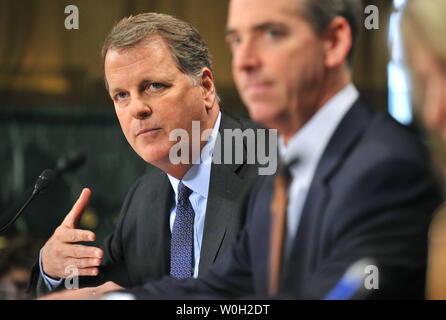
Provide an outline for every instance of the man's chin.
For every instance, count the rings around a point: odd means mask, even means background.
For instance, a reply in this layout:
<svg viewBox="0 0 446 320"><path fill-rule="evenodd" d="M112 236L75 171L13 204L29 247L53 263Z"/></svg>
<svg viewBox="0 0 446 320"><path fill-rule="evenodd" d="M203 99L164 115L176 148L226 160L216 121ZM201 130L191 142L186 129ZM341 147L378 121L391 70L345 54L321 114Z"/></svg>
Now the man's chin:
<svg viewBox="0 0 446 320"><path fill-rule="evenodd" d="M268 128L272 128L272 129L276 128L277 118L278 118L277 113L278 112L274 112L274 106L270 106L264 105L258 106L253 104L248 108L251 119L256 122L262 124Z"/></svg>
<svg viewBox="0 0 446 320"><path fill-rule="evenodd" d="M167 162L165 161L169 161L168 152L166 156L166 152L158 152L160 153L155 152L151 152L149 153L139 154L140 157L146 162L153 165L158 166L158 165Z"/></svg>

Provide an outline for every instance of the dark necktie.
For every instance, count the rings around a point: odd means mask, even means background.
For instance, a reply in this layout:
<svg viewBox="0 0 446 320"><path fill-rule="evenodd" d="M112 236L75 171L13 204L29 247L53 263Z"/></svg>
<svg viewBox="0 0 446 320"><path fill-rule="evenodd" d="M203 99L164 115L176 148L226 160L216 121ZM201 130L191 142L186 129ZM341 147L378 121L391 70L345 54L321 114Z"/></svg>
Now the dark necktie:
<svg viewBox="0 0 446 320"><path fill-rule="evenodd" d="M279 287L280 274L283 256L283 246L285 231L287 206L288 202L288 189L292 178L288 168L298 161L294 160L288 167L285 163L281 163L279 170L274 179L274 192L270 208L271 214L270 244L269 259L269 295L273 297L277 295Z"/></svg>
<svg viewBox="0 0 446 320"><path fill-rule="evenodd" d="M176 215L172 231L171 242L171 262L170 275L175 278L180 279L188 278L192 276L193 264L193 247L194 211L188 197L193 192L180 181L178 188L178 198L176 211Z"/></svg>

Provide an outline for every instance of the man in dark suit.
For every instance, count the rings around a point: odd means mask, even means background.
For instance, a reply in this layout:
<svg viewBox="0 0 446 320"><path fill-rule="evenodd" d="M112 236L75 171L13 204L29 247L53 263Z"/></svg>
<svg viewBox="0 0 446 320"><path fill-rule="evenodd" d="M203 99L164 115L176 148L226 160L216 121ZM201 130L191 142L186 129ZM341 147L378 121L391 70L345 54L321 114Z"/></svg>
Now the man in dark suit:
<svg viewBox="0 0 446 320"><path fill-rule="evenodd" d="M342 278L346 271L359 260L369 258L372 263L359 270L360 277L368 274L373 281L360 283L355 297L382 298L422 298L424 293L427 232L432 212L441 201L440 192L432 175L424 147L405 129L386 115L375 113L365 105L351 81L351 60L362 14L357 0L230 0L227 37L233 56L233 75L241 96L253 119L278 130L281 137L279 145L282 160L288 165L291 178L288 190L285 233L283 243L283 262L280 270L278 298L324 299ZM263 178L256 186L249 203L247 222L237 240L224 256L220 257L202 278L179 280L166 278L127 290L106 295L142 299L159 298L206 298L272 297L270 288L271 220L271 201L280 185L279 176ZM85 298L92 298L95 291L64 292L65 298L73 294ZM101 288L100 294L110 289Z"/></svg>
<svg viewBox="0 0 446 320"><path fill-rule="evenodd" d="M75 225L88 203L90 191L86 188L77 202L62 224L44 246L38 263L34 268L31 278L30 288L34 295L41 295L55 289L64 287L66 277L76 268L82 286L98 285L107 281L113 281L124 287L133 286L168 275L179 277L191 277L205 274L210 266L228 247L244 224L249 190L253 186L259 167L253 162L249 163L245 144L239 149L233 150L233 158L242 155L242 161L218 164L206 162L208 154L224 156L217 148L225 144L224 130L244 130L260 128L249 121L233 118L220 111L218 97L215 90L210 56L206 45L196 30L186 22L161 14L143 14L124 19L116 25L105 41L103 52L107 88L114 103L116 112L126 138L135 151L147 162L155 166L148 174L139 179L127 194L115 231L105 240L103 250L74 243L80 241L90 241L95 238L93 232L76 229ZM187 236L189 254L187 262L181 261L184 250L176 254L172 248L176 225L182 207L193 211L192 223L179 229L189 228L190 232ZM170 136L176 130L187 133L187 140L181 140L185 147L178 152L184 161L174 163L178 154L170 152L178 141ZM185 206L180 205L180 184L189 190ZM174 259L179 266L174 270L170 259ZM198 146L194 144L194 133L198 135ZM188 269L180 275L171 273ZM211 139L204 138L207 129ZM194 120L199 130L194 132ZM193 156L197 150L198 160Z"/></svg>

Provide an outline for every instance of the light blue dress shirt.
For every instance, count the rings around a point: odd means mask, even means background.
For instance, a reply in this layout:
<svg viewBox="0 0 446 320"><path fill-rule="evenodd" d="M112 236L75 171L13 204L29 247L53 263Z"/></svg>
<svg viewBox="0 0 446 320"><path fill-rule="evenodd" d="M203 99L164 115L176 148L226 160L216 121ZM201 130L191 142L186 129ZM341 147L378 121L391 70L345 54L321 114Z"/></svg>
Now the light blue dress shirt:
<svg viewBox="0 0 446 320"><path fill-rule="evenodd" d="M194 269L193 278L198 277L199 263L204 226L210 180L213 149L216 141L221 120L221 111L216 121L210 137L201 152L201 159L199 164L193 164L186 173L181 181L193 192L188 196L195 213L194 222ZM172 230L175 219L178 188L179 180L169 175L167 175L175 193L175 203L170 211L170 230ZM39 257L39 263L41 274L49 290L52 290L62 283L63 279L55 280L44 274L41 262L41 249Z"/></svg>
<svg viewBox="0 0 446 320"><path fill-rule="evenodd" d="M194 222L194 269L193 276L194 278L198 277L199 264L204 225L207 203L211 170L211 162L205 159L211 159L210 155L204 154L204 152L208 152L212 153L217 136L221 118L221 113L220 113L215 124L211 135L206 145L202 150L201 159L200 164L195 164L191 166L182 179L183 184L193 191L192 192L189 197L193 209L195 213ZM175 203L171 209L170 214L170 230L172 231L176 215L176 206L178 194L178 185L180 180L168 175L169 180L175 193Z"/></svg>
<svg viewBox="0 0 446 320"><path fill-rule="evenodd" d="M314 176L315 171L325 149L327 145L341 121L359 97L359 93L353 84L349 84L328 101L291 139L286 146L282 137L279 138L279 151L281 159L286 163L290 163L294 159L299 158L298 162L290 168L292 179L288 192L287 222L286 224L287 230L285 244L285 255L289 253L299 225L301 215L308 191Z"/></svg>

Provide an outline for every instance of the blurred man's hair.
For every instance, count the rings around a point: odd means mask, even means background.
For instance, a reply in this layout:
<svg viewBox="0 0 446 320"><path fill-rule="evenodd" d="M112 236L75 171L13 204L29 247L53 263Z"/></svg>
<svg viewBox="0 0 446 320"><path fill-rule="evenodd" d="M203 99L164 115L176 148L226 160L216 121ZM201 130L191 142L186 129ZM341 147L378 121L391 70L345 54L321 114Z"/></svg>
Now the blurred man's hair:
<svg viewBox="0 0 446 320"><path fill-rule="evenodd" d="M404 9L404 13L402 19L402 33L407 54L411 52L411 48L415 45L420 45L434 58L442 65L446 65L446 43L444 40L444 33L446 29L446 22L445 18L446 10L446 1L442 0L431 0L427 1L409 0Z"/></svg>
<svg viewBox="0 0 446 320"><path fill-rule="evenodd" d="M145 41L150 41L153 36L161 36L166 42L171 52L171 54L179 69L193 80L194 84L197 84L203 68L205 67L209 68L214 76L214 72L212 64L212 58L206 44L197 30L191 24L169 15L157 13L144 13L124 18L116 24L106 38L102 50L102 57L104 63L106 55L109 50L124 49L128 49L143 45Z"/></svg>
<svg viewBox="0 0 446 320"><path fill-rule="evenodd" d="M415 116L420 120L422 119L423 106L426 93L423 89L426 80L419 76L415 70L415 60L420 59L413 55L420 50L426 54L427 59L431 59L435 62L442 72L446 72L446 43L444 40L444 33L446 29L446 0L408 0L404 8L401 23L401 31L403 39L404 54L411 82L411 95L413 100L414 112ZM428 128L426 132L426 140L431 150L434 168L442 179L439 181L443 188L444 193L446 194L446 152L443 139L440 133Z"/></svg>
<svg viewBox="0 0 446 320"><path fill-rule="evenodd" d="M352 65L356 44L359 36L360 26L360 22L363 15L361 10L362 6L362 2L359 0L303 0L302 14L303 14L312 26L316 34L321 35L325 32L332 21L337 17L342 17L346 19L350 26L352 34L352 47L348 56L348 61L350 65Z"/></svg>
<svg viewBox="0 0 446 320"><path fill-rule="evenodd" d="M446 43L444 40L444 32L446 29L446 22L445 18L446 10L446 1L442 0L431 0L427 1L409 0L405 5L401 21L401 31L403 40L404 54L407 63L411 84L411 95L414 100L415 112L416 116L420 116L422 101L424 100L423 83L425 80L419 77L415 72L414 59L413 54L421 51L425 53L438 64L439 67L443 67L446 71Z"/></svg>

